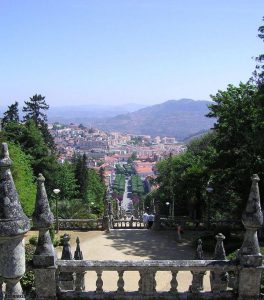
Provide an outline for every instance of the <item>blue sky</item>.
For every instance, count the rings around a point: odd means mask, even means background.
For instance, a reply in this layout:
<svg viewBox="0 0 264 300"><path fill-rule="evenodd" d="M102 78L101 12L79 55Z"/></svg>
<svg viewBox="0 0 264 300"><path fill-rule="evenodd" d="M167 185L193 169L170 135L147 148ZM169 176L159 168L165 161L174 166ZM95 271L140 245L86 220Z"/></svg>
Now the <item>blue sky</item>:
<svg viewBox="0 0 264 300"><path fill-rule="evenodd" d="M210 99L209 95L216 93L218 89L225 89L228 83L237 84L241 81L245 81L250 77L255 65L252 57L264 52L263 43L257 37L257 28L263 24L262 19L264 15L264 0L258 0L129 0L0 0L0 106L9 105L15 101L22 103L35 93L39 93L45 96L48 103L53 106L84 104L107 104L140 103L146 105L160 103L170 99L190 98L197 99Z"/></svg>

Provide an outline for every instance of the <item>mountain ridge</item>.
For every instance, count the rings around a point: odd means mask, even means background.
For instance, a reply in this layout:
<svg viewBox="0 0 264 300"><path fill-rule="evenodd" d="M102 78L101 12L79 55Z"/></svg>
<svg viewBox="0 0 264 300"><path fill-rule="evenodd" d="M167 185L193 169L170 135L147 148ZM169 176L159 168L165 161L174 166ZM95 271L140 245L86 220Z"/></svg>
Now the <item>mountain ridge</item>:
<svg viewBox="0 0 264 300"><path fill-rule="evenodd" d="M131 113L121 114L114 117L103 120L99 120L95 122L95 126L106 131L119 131L123 133L140 134L144 134L154 136L170 136L177 137L175 138L181 140L202 130L208 130L213 126L214 120L204 116L209 112L208 105L212 103L212 102L204 100L200 100L184 99L186 98L178 100L168 100L162 103L143 108Z"/></svg>

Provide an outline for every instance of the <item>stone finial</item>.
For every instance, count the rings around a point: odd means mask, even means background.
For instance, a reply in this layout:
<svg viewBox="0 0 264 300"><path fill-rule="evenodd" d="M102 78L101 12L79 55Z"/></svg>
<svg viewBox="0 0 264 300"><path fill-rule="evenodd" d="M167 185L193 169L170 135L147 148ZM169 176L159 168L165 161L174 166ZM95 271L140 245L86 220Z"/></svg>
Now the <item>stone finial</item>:
<svg viewBox="0 0 264 300"><path fill-rule="evenodd" d="M215 237L217 241L214 254L214 259L219 260L226 260L226 255L223 242L225 238L225 237L222 233L218 233Z"/></svg>
<svg viewBox="0 0 264 300"><path fill-rule="evenodd" d="M242 221L246 229L249 228L255 228L257 229L261 227L263 223L263 215L261 211L260 200L259 190L258 183L260 180L257 174L254 174L251 179L252 179L252 183L250 192L247 204L246 209L242 216Z"/></svg>
<svg viewBox="0 0 264 300"><path fill-rule="evenodd" d="M61 260L72 260L72 256L70 242L69 244L70 239L70 235L66 233L62 236L63 248L62 253Z"/></svg>
<svg viewBox="0 0 264 300"><path fill-rule="evenodd" d="M262 227L263 221L263 215L261 210L260 201L258 182L260 180L257 174L254 174L251 179L252 179L252 183L250 192L247 204L246 209L242 216L242 221L246 231L244 238L243 244L239 252L239 256L244 255L255 255L260 256L260 251L258 239L257 234L257 230Z"/></svg>
<svg viewBox="0 0 264 300"><path fill-rule="evenodd" d="M40 173L37 179L37 193L36 198L35 209L32 218L34 226L39 229L40 228L48 228L52 225L54 221L54 217L50 209L49 203L44 183L45 179L43 175L41 174Z"/></svg>
<svg viewBox="0 0 264 300"><path fill-rule="evenodd" d="M77 260L83 260L83 256L82 252L80 248L80 242L79 237L77 237L76 242L77 245L76 248L74 255L74 259Z"/></svg>
<svg viewBox="0 0 264 300"><path fill-rule="evenodd" d="M39 174L37 181L37 190L35 208L34 212L32 217L34 226L39 230L38 242L33 258L33 262L36 267L46 267L55 265L56 257L52 241L50 236L49 229L53 223L54 219L53 214L51 213L48 200L44 183L45 179L42 174Z"/></svg>
<svg viewBox="0 0 264 300"><path fill-rule="evenodd" d="M202 260L204 259L202 245L202 240L200 239L198 239L198 243L196 251L195 259Z"/></svg>
<svg viewBox="0 0 264 300"><path fill-rule="evenodd" d="M8 147L7 143L2 143L1 147L0 162L0 178L1 182L0 189L0 220L3 222L0 222L0 237L21 235L27 232L30 228L30 224L29 220L25 215L21 206L10 169L12 162L9 156Z"/></svg>

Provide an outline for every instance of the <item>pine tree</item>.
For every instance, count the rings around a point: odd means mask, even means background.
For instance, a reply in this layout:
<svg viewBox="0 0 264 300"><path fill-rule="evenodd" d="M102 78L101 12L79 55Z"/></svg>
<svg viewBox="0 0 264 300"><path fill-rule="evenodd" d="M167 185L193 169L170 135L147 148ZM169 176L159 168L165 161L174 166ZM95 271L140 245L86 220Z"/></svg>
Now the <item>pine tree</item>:
<svg viewBox="0 0 264 300"><path fill-rule="evenodd" d="M3 127L7 124L11 122L18 123L19 121L19 115L18 106L18 102L15 102L15 103L9 106L8 105L8 109L4 114L4 116L2 120L2 125Z"/></svg>
<svg viewBox="0 0 264 300"><path fill-rule="evenodd" d="M88 202L88 169L86 165L87 157L84 153L83 156L79 155L76 157L75 155L73 162L74 165L76 182L79 187L79 197L83 200L87 202Z"/></svg>
<svg viewBox="0 0 264 300"><path fill-rule="evenodd" d="M45 99L46 98L41 95L37 95L37 94L32 97L31 96L29 101L25 101L25 105L23 108L23 112L25 112L24 120L27 120L32 119L36 125L41 131L45 142L50 149L54 152L55 150L55 144L53 138L49 132L47 122L47 115L42 111L45 111L49 109L49 105L46 103Z"/></svg>
<svg viewBox="0 0 264 300"><path fill-rule="evenodd" d="M25 120L32 119L33 119L36 125L41 126L47 121L47 117L45 113L41 111L45 111L49 109L49 105L46 103L45 99L46 98L39 94L38 96L37 94L32 97L31 96L29 101L25 101L25 105L23 108L23 112L25 112L26 113L24 117Z"/></svg>

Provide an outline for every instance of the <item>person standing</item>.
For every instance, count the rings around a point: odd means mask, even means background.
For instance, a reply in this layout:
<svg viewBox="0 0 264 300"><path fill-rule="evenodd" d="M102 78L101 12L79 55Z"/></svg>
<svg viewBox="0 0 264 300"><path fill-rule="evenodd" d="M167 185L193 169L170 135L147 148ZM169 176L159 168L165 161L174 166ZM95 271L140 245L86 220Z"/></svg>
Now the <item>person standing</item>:
<svg viewBox="0 0 264 300"><path fill-rule="evenodd" d="M144 226L144 228L147 228L148 224L148 216L149 216L147 212L145 212L142 217Z"/></svg>
<svg viewBox="0 0 264 300"><path fill-rule="evenodd" d="M154 217L155 218L153 213L151 213L148 217L148 228L151 229L153 225L154 221Z"/></svg>

